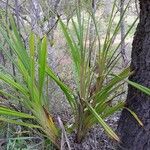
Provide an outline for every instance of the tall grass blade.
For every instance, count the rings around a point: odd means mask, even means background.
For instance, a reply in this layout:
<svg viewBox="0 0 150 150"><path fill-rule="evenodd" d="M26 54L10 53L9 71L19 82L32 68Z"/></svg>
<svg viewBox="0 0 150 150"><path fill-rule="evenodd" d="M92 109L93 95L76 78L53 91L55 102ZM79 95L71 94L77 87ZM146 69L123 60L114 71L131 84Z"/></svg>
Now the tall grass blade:
<svg viewBox="0 0 150 150"><path fill-rule="evenodd" d="M47 39L45 35L44 38L42 40L41 48L38 55L39 63L39 69L38 67L39 75L38 73L39 79L39 98L41 98L43 91L42 92L43 88L43 87L45 79L45 73L46 67L47 61L46 63L47 59L46 61L47 57Z"/></svg>
<svg viewBox="0 0 150 150"><path fill-rule="evenodd" d="M139 84L129 80L126 80L128 84L129 84L143 92L147 94L148 95L150 95L150 89Z"/></svg>
<svg viewBox="0 0 150 150"><path fill-rule="evenodd" d="M34 119L35 117L28 114L16 111L6 108L7 107L1 107L0 105L0 114L5 115L14 116L22 118L30 118Z"/></svg>
<svg viewBox="0 0 150 150"><path fill-rule="evenodd" d="M97 115L97 113L93 108L87 101L86 104L93 115L97 120L102 127L104 128L108 135L117 141L120 141L119 137L118 137L114 131L109 127L99 115L98 113Z"/></svg>
<svg viewBox="0 0 150 150"><path fill-rule="evenodd" d="M126 107L124 107L125 109L131 113L131 114L137 121L142 127L144 126L142 122L139 118L135 113L136 112L134 112L128 108Z"/></svg>
<svg viewBox="0 0 150 150"><path fill-rule="evenodd" d="M18 121L15 120L2 117L0 117L0 121L8 122L9 123L23 126L30 128L37 128L41 129L41 127L37 125L29 124L24 122Z"/></svg>

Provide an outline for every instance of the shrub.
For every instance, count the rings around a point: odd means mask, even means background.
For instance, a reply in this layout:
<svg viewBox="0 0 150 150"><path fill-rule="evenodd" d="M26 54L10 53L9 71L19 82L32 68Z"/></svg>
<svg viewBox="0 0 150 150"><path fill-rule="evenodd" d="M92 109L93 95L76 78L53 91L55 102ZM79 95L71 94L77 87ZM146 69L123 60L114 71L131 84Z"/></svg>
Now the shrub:
<svg viewBox="0 0 150 150"><path fill-rule="evenodd" d="M7 84L9 89L13 90L13 94L9 94L4 90L0 90L0 93L8 98L20 102L21 106L27 109L28 113L17 111L0 105L0 114L4 116L0 116L0 120L3 121L29 127L30 128L37 128L43 132L44 132L47 137L59 148L59 143L58 139L59 135L59 131L54 122L51 115L48 110L48 100L44 94L44 84L46 80L47 58L47 40L44 36L42 40L38 39L35 40L35 35L31 32L29 39L29 52L27 51L18 31L17 30L15 23L12 17L10 17L11 24L12 28L12 31L8 30L7 29L7 33L1 25L0 31L15 56L14 60L7 52L6 55L8 56L15 66L18 73L16 77L11 74L0 72L0 80ZM1 44L0 47L5 53L6 51ZM17 118L21 118L25 121L19 122ZM34 122L37 124L32 124L28 122ZM39 72L37 76L36 70ZM7 116L14 116L8 118ZM17 93L17 96L14 94Z"/></svg>
<svg viewBox="0 0 150 150"><path fill-rule="evenodd" d="M13 91L12 95L4 90L0 90L1 94L10 99L17 101L30 112L27 113L18 111L0 105L0 115L1 113L0 121L4 121L32 128L37 128L43 132L59 149L61 143L59 142L60 134L59 130L48 109L48 100L44 93L44 84L46 80L46 76L50 76L54 80L64 93L70 105L75 121L71 127L77 131L77 141L80 142L88 131L94 124L99 123L105 130L108 135L118 141L119 141L119 137L115 133L107 124L104 119L124 107L124 102L121 101L113 103L114 99L120 94L120 87L122 86L123 82L131 73L129 67L123 69L117 73L113 71L119 60L120 56L118 52L121 42L114 48L113 43L120 29L120 23L123 17L122 15L112 34L111 30L116 13L115 9L116 5L116 0L113 6L111 15L108 23L108 27L102 47L101 44L97 24L95 20L95 17L92 11L88 11L89 17L92 21L94 26L96 35L90 46L88 47L89 24L85 24L85 19L81 11L81 5L76 10L76 21L72 18L72 26L76 36L74 38L68 28L64 23L59 16L59 23L69 47L69 51L73 62L74 74L74 79L76 82L76 90L73 90L63 82L58 77L48 65L46 60L47 58L47 39L45 35L42 39L35 38L35 34L31 33L29 39L29 48L26 48L16 27L13 17L10 17L11 27L12 25L12 31L10 31L7 26L6 30L0 25L0 31L15 56L15 60L7 53L1 44L0 47L15 66L18 74L18 76L14 76L11 74L0 72L0 80L7 84L9 89ZM127 32L124 38L126 38L128 34L137 21L137 18ZM137 120L140 124L140 121L134 113L129 110ZM129 5L128 2L123 15L124 15ZM22 122L18 121L18 118L22 118ZM32 119L34 123L29 123ZM17 93L17 97L14 93Z"/></svg>
<svg viewBox="0 0 150 150"><path fill-rule="evenodd" d="M131 74L129 67L121 70L118 74L114 73L115 69L119 62L120 56L118 53L118 50L121 44L121 41L114 49L113 42L118 34L120 29L120 23L130 3L130 1L127 5L122 16L121 17L112 33L111 34L113 24L116 14L116 0L114 3L109 21L107 30L104 41L103 46L101 44L97 25L93 11L88 11L89 17L92 21L95 29L96 34L92 43L91 42L92 47L88 46L89 29L90 25L89 20L87 25L85 20L84 15L81 11L81 4L76 10L76 18L71 19L73 29L75 33L75 38L69 30L69 28L59 17L59 23L67 43L69 47L69 51L73 62L74 79L76 82L76 91L71 90L68 86L61 82L54 72L49 68L47 68L47 72L50 77L55 81L65 94L70 105L75 119L73 126L77 132L77 141L80 142L87 132L94 124L99 123L105 130L108 135L118 141L119 141L119 138L104 120L107 117L124 107L124 102L120 101L117 103L113 103L114 99L119 95L120 95L119 90L122 85L123 81ZM135 24L137 20L137 18L131 26L124 37L125 39Z"/></svg>

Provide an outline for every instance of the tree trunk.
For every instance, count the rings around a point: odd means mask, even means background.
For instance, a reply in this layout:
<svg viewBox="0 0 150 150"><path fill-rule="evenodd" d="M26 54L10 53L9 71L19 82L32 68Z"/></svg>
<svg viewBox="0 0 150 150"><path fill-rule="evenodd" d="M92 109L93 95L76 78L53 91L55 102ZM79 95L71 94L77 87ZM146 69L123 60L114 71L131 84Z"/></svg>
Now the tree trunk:
<svg viewBox="0 0 150 150"><path fill-rule="evenodd" d="M119 133L121 138L121 142L119 146L118 145L118 150L150 150L150 97L129 85L128 94L126 102L126 106L130 109L136 113L143 123L145 127L141 127L134 118L127 110L123 110L119 121L118 130ZM150 88L150 0L139 0L140 2L140 21L137 28L134 39L133 43L132 56L131 67L134 71L133 75L129 77L129 79L142 85Z"/></svg>
<svg viewBox="0 0 150 150"><path fill-rule="evenodd" d="M122 61L122 65L124 68L127 64L128 62L126 55L125 48L126 47L125 44L125 38L124 40L125 34L125 18L123 15L124 13L124 8L125 0L120 0L120 20L122 18L120 27L121 31L121 51ZM122 17L123 16L123 19Z"/></svg>

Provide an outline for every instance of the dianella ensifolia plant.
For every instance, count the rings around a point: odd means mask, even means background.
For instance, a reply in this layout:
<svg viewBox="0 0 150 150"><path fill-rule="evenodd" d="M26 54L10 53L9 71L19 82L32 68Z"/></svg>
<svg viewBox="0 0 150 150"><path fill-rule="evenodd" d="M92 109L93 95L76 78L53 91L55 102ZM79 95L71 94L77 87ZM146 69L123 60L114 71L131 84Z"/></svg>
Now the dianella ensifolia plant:
<svg viewBox="0 0 150 150"><path fill-rule="evenodd" d="M35 36L32 32L29 37L28 48L26 48L16 27L13 17L10 17L12 31L7 27L0 26L0 33L4 38L13 53L14 60L7 52L4 46L0 44L0 48L14 65L17 72L17 77L9 73L0 72L0 80L8 85L8 89L12 91L11 94L4 90L0 90L0 93L8 99L18 101L21 106L27 109L29 113L18 111L4 106L0 106L0 120L25 126L32 128L37 128L43 132L59 149L60 143L58 140L60 136L58 127L56 125L48 109L48 99L44 92L46 76L50 76L54 80L64 93L72 110L73 116L75 121L73 122L72 129L76 130L77 141L80 142L84 137L88 131L94 124L99 123L105 130L108 135L118 141L119 141L119 137L115 133L107 124L104 119L124 107L124 102L121 101L113 103L113 101L120 93L119 89L122 85L124 80L131 74L130 68L126 68L117 73L114 73L115 67L119 61L120 56L118 52L121 42L115 47L114 47L113 43L120 30L120 24L122 17L113 29L113 24L116 14L116 0L114 2L114 3L108 24L108 28L103 42L101 44L101 39L99 35L99 29L93 12L84 7L84 12L80 10L83 4L79 4L76 10L76 14L71 21L73 32L70 31L68 26L63 22L59 16L59 24L66 40L73 64L74 79L76 82L76 90L72 89L61 80L47 64L47 40L45 35L42 39L35 38ZM89 47L89 23L91 19L95 29L95 34L94 39ZM126 37L137 21L135 20L127 32L124 38ZM128 3L123 14L124 15L130 3ZM22 118L22 122L18 121L18 118ZM134 113L132 113L139 122L140 122ZM67 130L71 131L69 126Z"/></svg>
<svg viewBox="0 0 150 150"><path fill-rule="evenodd" d="M60 27L65 37L66 41L68 45L70 55L72 59L73 65L74 79L76 82L76 90L72 90L62 83L60 79L57 78L56 74L49 69L47 69L47 72L51 77L59 86L65 94L70 105L71 106L75 121L72 126L76 131L76 137L78 142L82 142L81 141L88 131L94 124L99 123L104 129L109 136L118 141L119 141L119 137L115 133L107 124L104 119L115 113L117 111L124 107L125 107L124 102L120 101L116 102L113 102L116 97L121 94L122 91L119 90L122 85L124 81L131 73L129 67L121 70L117 73L115 73L115 67L118 65L120 57L119 50L121 43L120 41L114 48L114 41L120 30L120 24L127 9L129 7L130 1L127 4L123 14L118 22L114 28L114 21L117 15L118 11L116 7L117 0L115 0L113 5L111 14L107 25L107 29L105 37L103 42L101 44L101 39L99 35L99 30L93 11L90 11L88 6L86 11L86 8L84 4L84 9L86 12L81 11L82 5L79 1L76 11L76 15L71 20L71 29L59 18ZM88 41L90 27L89 23L92 19L95 30L95 35L91 45L90 47L88 43L92 41ZM137 20L137 18L130 27L124 37L125 39L129 33L134 26ZM136 115L132 111L132 114L138 122L142 124ZM86 19L88 15L90 19Z"/></svg>
<svg viewBox="0 0 150 150"><path fill-rule="evenodd" d="M44 85L46 80L47 60L47 39L45 35L42 39L35 38L35 35L32 33L30 34L28 42L28 48L26 48L24 43L16 27L13 17L11 15L10 20L11 31L7 25L4 29L4 26L0 25L0 33L3 37L7 43L13 54L13 59L8 53L4 46L0 44L0 48L14 65L16 70L17 74L18 75L14 76L10 73L1 71L0 74L0 81L8 85L8 89L12 94L9 93L5 90L0 90L0 94L5 96L8 99L3 99L4 103L8 100L11 103L18 101L19 103L28 113L22 112L0 105L0 121L5 121L9 123L13 123L31 128L37 128L47 137L59 148L59 143L58 139L59 135L59 131L54 122L50 113L48 109L48 101L47 97L44 93ZM22 121L18 121L18 117L22 119Z"/></svg>

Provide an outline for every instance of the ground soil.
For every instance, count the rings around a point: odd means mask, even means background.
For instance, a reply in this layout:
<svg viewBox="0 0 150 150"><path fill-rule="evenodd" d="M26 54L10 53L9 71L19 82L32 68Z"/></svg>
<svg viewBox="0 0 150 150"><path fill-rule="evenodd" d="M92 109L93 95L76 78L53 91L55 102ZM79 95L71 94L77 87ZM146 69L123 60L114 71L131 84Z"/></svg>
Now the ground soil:
<svg viewBox="0 0 150 150"><path fill-rule="evenodd" d="M113 150L117 149L115 147L117 143L108 137L101 126L97 124L98 125L96 125L88 132L86 136L80 144L76 143L75 137L75 133L72 133L74 134L68 136L70 145L72 150ZM106 120L106 121L110 126L111 127L115 130L116 130L117 126L117 122L119 118L120 114L120 112L116 114ZM67 148L64 149L67 150Z"/></svg>

